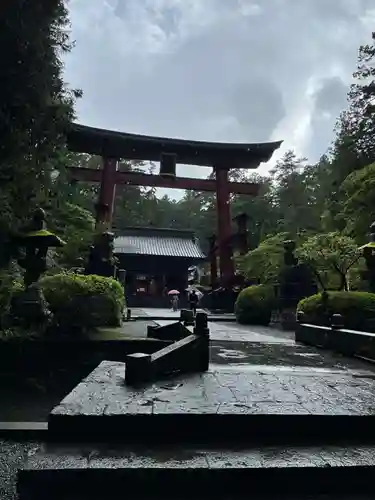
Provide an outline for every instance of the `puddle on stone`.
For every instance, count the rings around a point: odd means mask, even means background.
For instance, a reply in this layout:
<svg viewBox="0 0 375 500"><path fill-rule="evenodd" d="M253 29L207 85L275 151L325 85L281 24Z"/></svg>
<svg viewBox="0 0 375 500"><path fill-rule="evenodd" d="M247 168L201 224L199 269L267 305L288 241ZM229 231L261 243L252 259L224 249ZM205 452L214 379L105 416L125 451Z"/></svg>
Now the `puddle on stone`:
<svg viewBox="0 0 375 500"><path fill-rule="evenodd" d="M305 376L310 375L319 374L336 375L338 374L357 377L369 377L367 378L375 377L375 375L370 373L351 370L335 369L316 367L287 366L265 365L243 363L233 363L226 365L210 363L210 372L224 372L228 371L241 372L256 372L260 374L271 373L285 373L289 372L296 375L300 374Z"/></svg>
<svg viewBox="0 0 375 500"><path fill-rule="evenodd" d="M161 386L160 387L161 390L175 390L182 386L184 384L182 383L168 383L170 384L165 384Z"/></svg>
<svg viewBox="0 0 375 500"><path fill-rule="evenodd" d="M248 357L250 355L245 352L237 350L227 349L222 349L217 353L217 357L218 356L225 359L243 359Z"/></svg>
<svg viewBox="0 0 375 500"><path fill-rule="evenodd" d="M321 355L318 353L296 353L297 356L306 357L318 357Z"/></svg>

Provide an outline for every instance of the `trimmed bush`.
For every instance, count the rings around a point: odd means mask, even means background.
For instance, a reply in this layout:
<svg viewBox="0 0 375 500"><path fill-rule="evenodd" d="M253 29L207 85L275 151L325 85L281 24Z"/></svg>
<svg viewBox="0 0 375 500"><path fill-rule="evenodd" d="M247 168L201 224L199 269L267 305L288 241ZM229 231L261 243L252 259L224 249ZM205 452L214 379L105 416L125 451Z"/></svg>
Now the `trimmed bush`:
<svg viewBox="0 0 375 500"><path fill-rule="evenodd" d="M272 287L267 285L254 285L242 290L238 296L235 305L235 313L238 322L242 324L249 324L268 325L270 322L275 300L274 292Z"/></svg>
<svg viewBox="0 0 375 500"><path fill-rule="evenodd" d="M345 328L357 330L375 332L375 294L366 292L357 292L334 291L328 292L324 295L320 293L306 298L300 301L296 310L304 313L304 322L318 325L329 326L331 318L333 314L341 314L344 320Z"/></svg>
<svg viewBox="0 0 375 500"><path fill-rule="evenodd" d="M124 291L120 283L114 279L93 275L88 276L69 273L43 277L39 282L54 318L55 325L67 332L80 330L82 331L102 326L119 326L125 304Z"/></svg>
<svg viewBox="0 0 375 500"><path fill-rule="evenodd" d="M7 314L8 314L12 295L23 289L21 277L18 271L15 266L11 266L7 269L0 270L0 330L3 326L3 321Z"/></svg>

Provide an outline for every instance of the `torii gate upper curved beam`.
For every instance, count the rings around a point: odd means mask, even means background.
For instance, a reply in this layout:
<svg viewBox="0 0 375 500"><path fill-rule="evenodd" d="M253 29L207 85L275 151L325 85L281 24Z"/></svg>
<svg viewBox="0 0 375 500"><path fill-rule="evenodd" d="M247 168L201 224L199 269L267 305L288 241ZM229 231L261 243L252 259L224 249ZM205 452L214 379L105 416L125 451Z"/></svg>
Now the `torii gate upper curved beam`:
<svg viewBox="0 0 375 500"><path fill-rule="evenodd" d="M257 168L259 164L270 160L275 150L280 147L283 141L260 143L226 143L195 141L173 138L156 137L125 133L86 126L73 123L67 134L67 146L72 151L98 155L108 158L114 158L130 160L159 161L162 153L171 153L175 155L177 163L201 166L212 166L225 165L230 168Z"/></svg>
<svg viewBox="0 0 375 500"><path fill-rule="evenodd" d="M182 189L216 191L218 227L218 245L220 260L220 272L223 284L228 283L233 279L234 271L230 241L231 237L231 219L229 201L231 192L253 194L257 194L257 185L242 183L229 183L228 170L235 168L255 169L261 163L269 161L276 149L280 147L283 141L262 143L222 143L184 140L175 138L165 138L125 133L90 127L74 123L67 132L67 145L70 151L103 156L103 167L100 178L101 186L98 208L97 222L111 224L116 183L124 183ZM119 159L131 160L160 161L162 154L173 154L177 163L213 167L216 173L216 181L183 178L163 179L159 176L117 171L117 163ZM75 179L98 181L98 171L93 170L91 174L85 169L74 168L71 172Z"/></svg>

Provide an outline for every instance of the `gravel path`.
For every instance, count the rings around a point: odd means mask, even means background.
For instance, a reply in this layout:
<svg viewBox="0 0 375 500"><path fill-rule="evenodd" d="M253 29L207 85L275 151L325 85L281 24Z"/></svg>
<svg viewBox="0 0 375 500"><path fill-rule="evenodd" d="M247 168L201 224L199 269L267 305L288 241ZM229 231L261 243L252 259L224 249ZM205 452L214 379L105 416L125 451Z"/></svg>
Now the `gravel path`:
<svg viewBox="0 0 375 500"><path fill-rule="evenodd" d="M28 453L29 452L39 447L41 443L33 442L16 442L0 439L0 500L17 500L16 487L17 471L23 464Z"/></svg>

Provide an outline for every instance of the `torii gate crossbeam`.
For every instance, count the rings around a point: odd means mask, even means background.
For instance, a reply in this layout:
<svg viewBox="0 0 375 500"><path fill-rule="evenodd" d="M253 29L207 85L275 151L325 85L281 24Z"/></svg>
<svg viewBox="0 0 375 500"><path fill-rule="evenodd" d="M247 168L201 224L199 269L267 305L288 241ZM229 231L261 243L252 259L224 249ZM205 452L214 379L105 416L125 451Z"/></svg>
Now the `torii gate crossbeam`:
<svg viewBox="0 0 375 500"><path fill-rule="evenodd" d="M240 194L257 195L259 186L252 183L229 182L229 170L233 168L256 168L260 163L269 161L276 149L280 147L281 142L253 144L235 144L213 143L127 134L73 124L67 135L67 144L70 151L100 155L103 159L103 168L99 170L83 168L70 168L72 179L93 182L100 182L100 193L97 208L97 224L104 224L109 228L112 221L116 184L133 185L212 192L216 193L218 227L217 228L221 283L225 286L232 284L234 273L234 266L230 242L231 234L230 193ZM159 161L163 154L173 155L177 163L210 166L215 169L216 180L179 177L169 177L133 172L118 172L118 163L119 159L132 160Z"/></svg>

